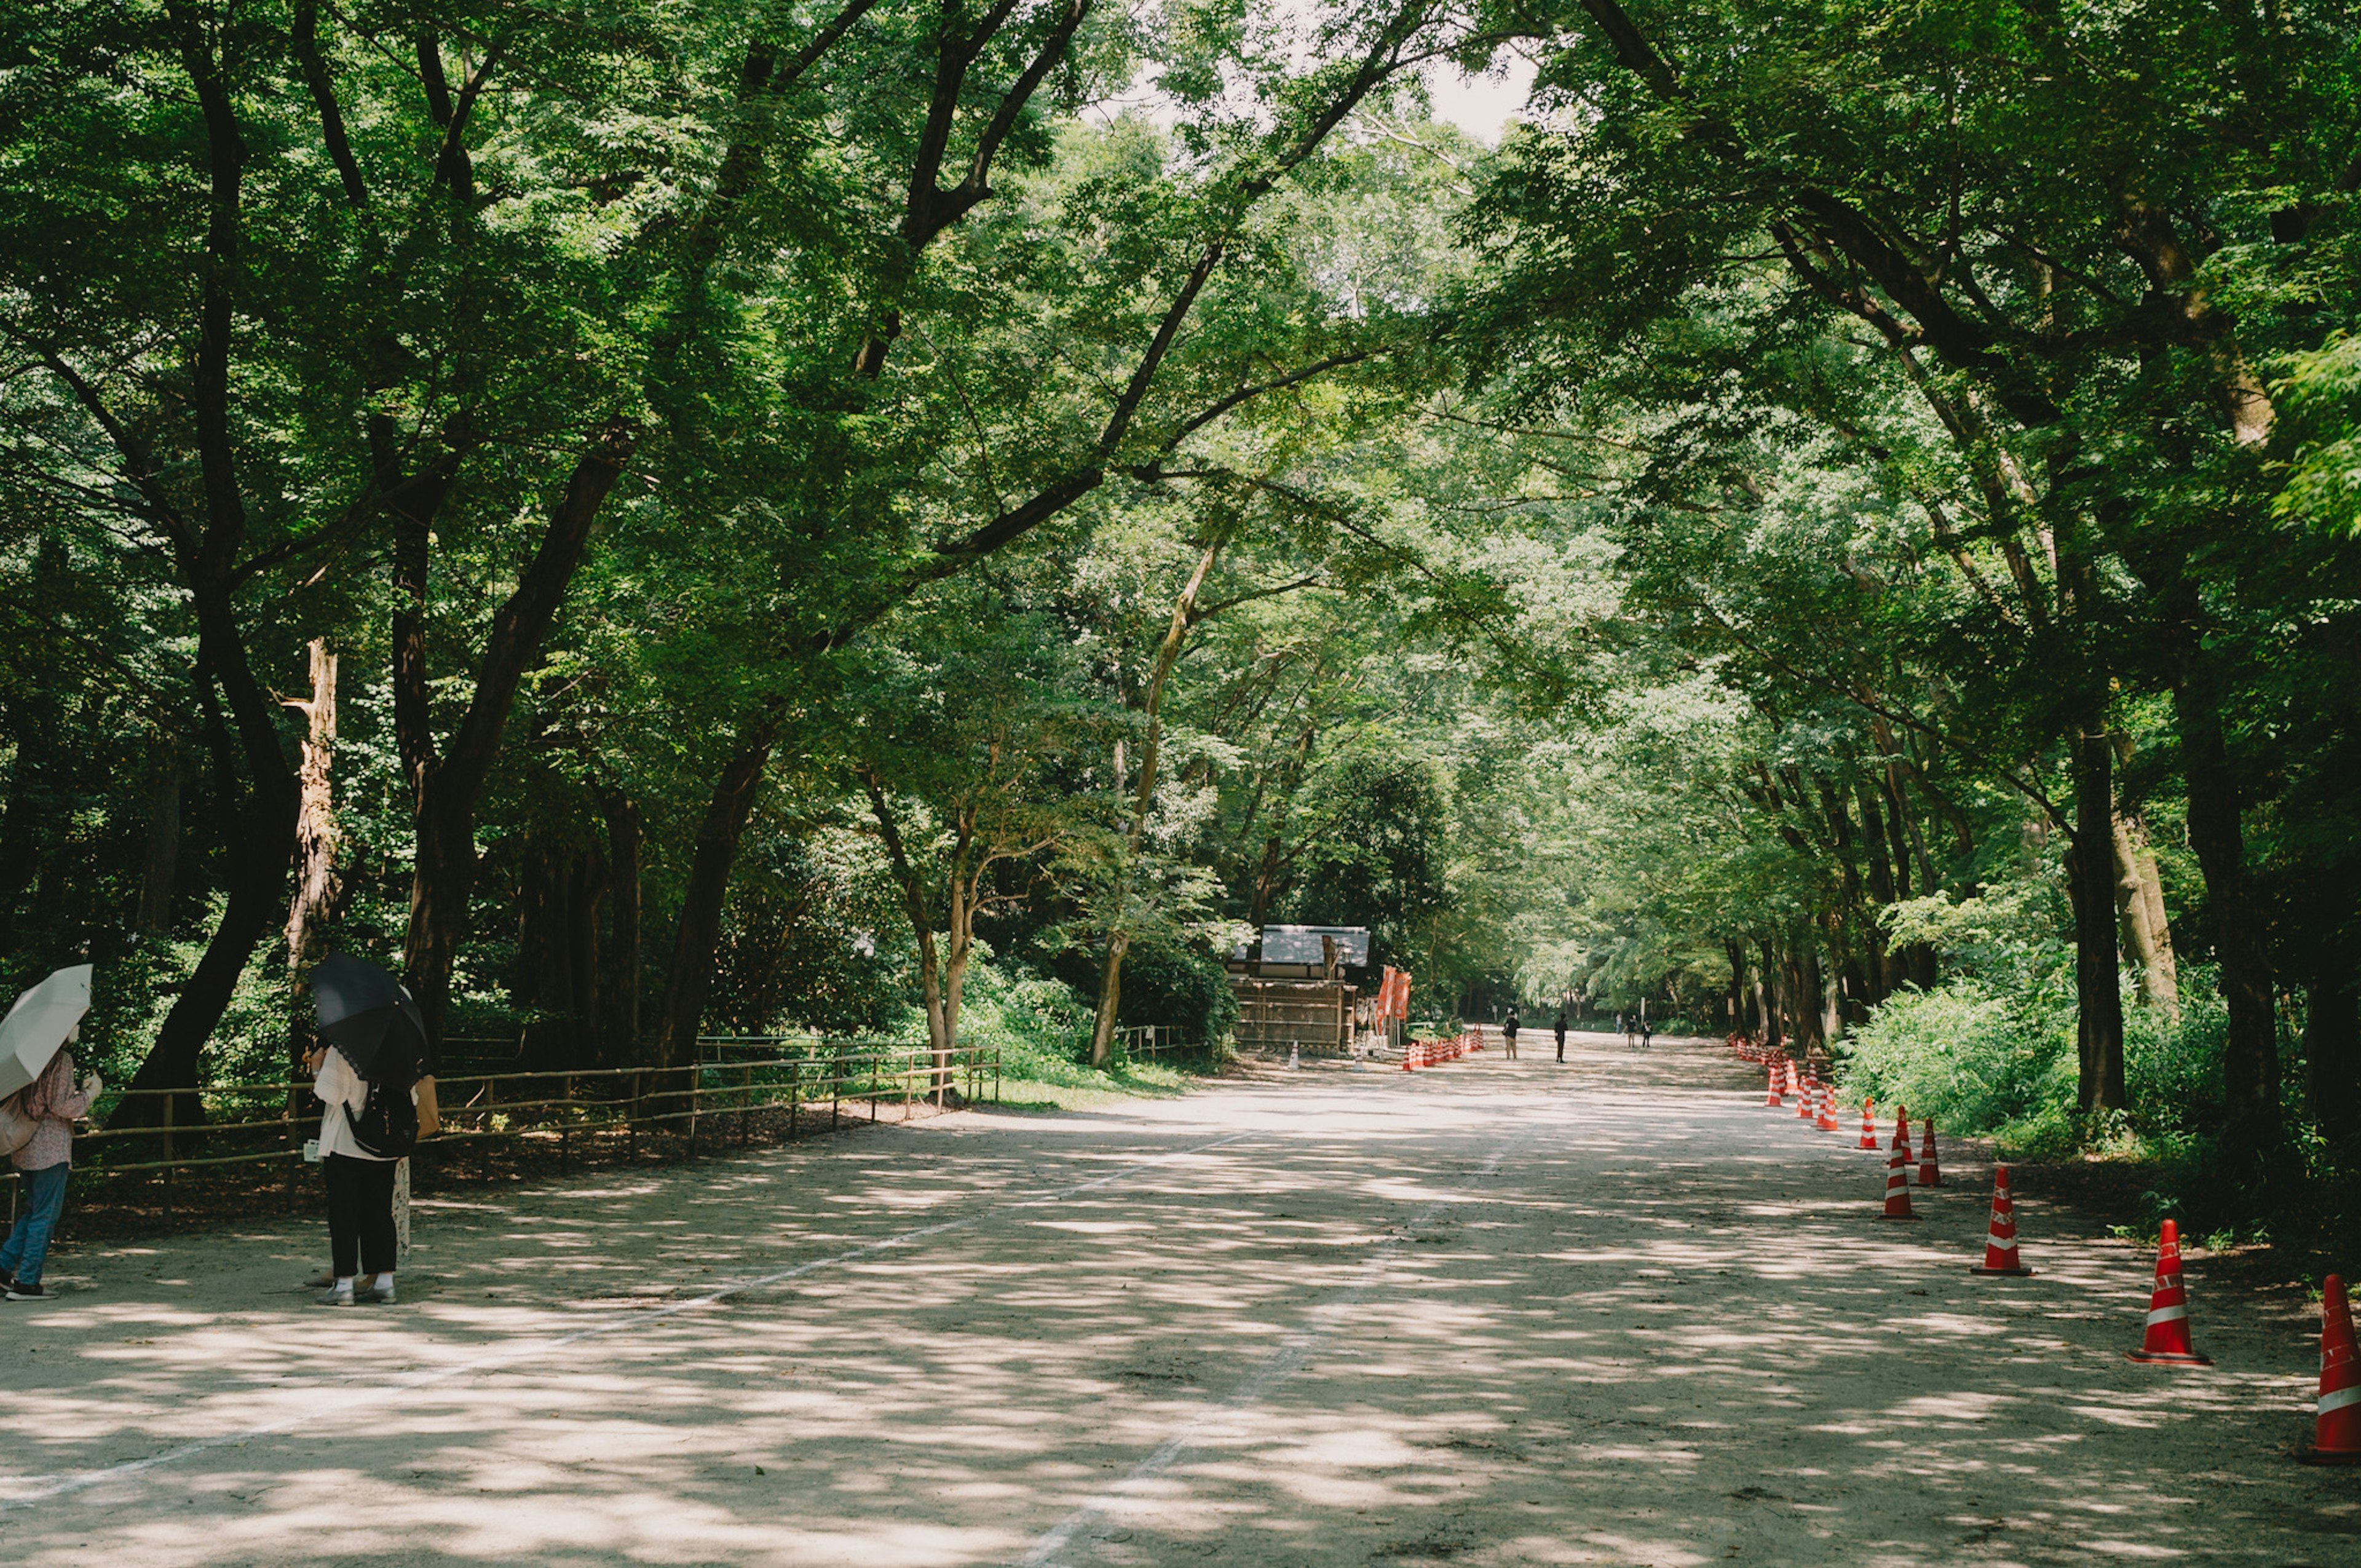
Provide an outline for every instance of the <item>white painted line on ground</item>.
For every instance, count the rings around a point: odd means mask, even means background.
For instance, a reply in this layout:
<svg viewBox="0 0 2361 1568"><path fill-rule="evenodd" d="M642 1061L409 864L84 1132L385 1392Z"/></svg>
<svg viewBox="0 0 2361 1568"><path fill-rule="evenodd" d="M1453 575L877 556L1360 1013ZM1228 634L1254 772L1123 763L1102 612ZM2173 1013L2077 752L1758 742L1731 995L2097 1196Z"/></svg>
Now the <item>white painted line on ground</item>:
<svg viewBox="0 0 2361 1568"><path fill-rule="evenodd" d="M382 1382L371 1391L384 1396L413 1392L474 1374L508 1368L577 1343L630 1331L741 1295L973 1225L996 1213L1060 1202L1157 1167L1165 1161L1213 1149L1257 1135L1240 1132L1124 1167L1116 1171L1049 1193L992 1207L966 1217L918 1227L769 1274L721 1286L690 1298L522 1346L508 1344L446 1367ZM0 1478L0 1486L30 1486L31 1490L0 1499L0 1512L16 1511L112 1481L133 1477L220 1448L280 1435L353 1408L348 1392L366 1380L357 1376L315 1386L313 1393L333 1393L336 1398L277 1421L190 1442L147 1458L62 1475Z"/></svg>
<svg viewBox="0 0 2361 1568"><path fill-rule="evenodd" d="M1127 1475L1074 1510L1042 1537L1022 1563L1022 1568L1058 1568L1063 1552L1087 1528L1104 1519L1111 1510L1212 1435L1209 1427L1249 1409L1301 1369L1317 1348L1376 1286L1404 1244L1440 1210L1468 1196L1465 1190L1434 1199L1412 1216L1399 1234L1375 1249L1353 1282L1311 1311L1314 1322L1296 1332L1219 1404L1202 1411L1138 1464ZM1509 1155L1531 1139L1538 1129L1532 1125L1494 1151L1466 1184L1469 1189L1487 1182Z"/></svg>

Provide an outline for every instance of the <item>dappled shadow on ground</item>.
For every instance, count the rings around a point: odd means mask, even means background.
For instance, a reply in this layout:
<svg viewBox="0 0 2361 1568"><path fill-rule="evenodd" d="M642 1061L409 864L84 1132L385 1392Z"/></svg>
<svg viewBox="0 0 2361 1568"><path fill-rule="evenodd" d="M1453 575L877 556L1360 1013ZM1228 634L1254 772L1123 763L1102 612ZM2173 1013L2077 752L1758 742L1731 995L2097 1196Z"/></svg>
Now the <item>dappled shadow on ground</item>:
<svg viewBox="0 0 2361 1568"><path fill-rule="evenodd" d="M1574 1066L1484 1059L1414 1075L1328 1064L1122 1113L1049 1118L965 1114L674 1170L607 1172L524 1194L453 1197L426 1209L402 1307L338 1312L307 1307L288 1288L319 1252L309 1232L264 1227L94 1257L82 1288L52 1309L9 1309L7 1350L17 1432L0 1471L1 1536L25 1563L2053 1563L2117 1557L2279 1564L2361 1561L2354 1477L2298 1468L2276 1452L2301 1429L2313 1345L2283 1299L2214 1290L2193 1272L2199 1342L2221 1365L2192 1376L2125 1364L2145 1306L2146 1258L2086 1221L2036 1202L2020 1212L2034 1280L1969 1277L1984 1219L1984 1170L1960 1165L1911 1227L1877 1222L1883 1160L1760 1105L1760 1085L1715 1047L1660 1040L1652 1054L1570 1040Z"/></svg>

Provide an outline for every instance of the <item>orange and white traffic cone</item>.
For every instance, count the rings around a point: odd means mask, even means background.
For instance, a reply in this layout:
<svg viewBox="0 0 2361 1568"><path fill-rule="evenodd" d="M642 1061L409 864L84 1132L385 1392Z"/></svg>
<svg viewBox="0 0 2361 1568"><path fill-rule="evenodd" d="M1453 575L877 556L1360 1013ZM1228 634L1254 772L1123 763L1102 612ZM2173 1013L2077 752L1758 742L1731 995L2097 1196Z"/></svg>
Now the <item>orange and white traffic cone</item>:
<svg viewBox="0 0 2361 1568"><path fill-rule="evenodd" d="M1906 1149L1897 1147L1890 1153L1887 1168L1884 1207L1881 1218L1891 1221L1911 1221L1918 1218L1912 1211L1909 1195Z"/></svg>
<svg viewBox="0 0 2361 1568"><path fill-rule="evenodd" d="M1783 1106L1783 1101L1778 1066L1774 1063L1769 1067L1766 1091L1765 1108Z"/></svg>
<svg viewBox="0 0 2361 1568"><path fill-rule="evenodd" d="M1938 1187L1942 1185L1931 1118L1922 1121L1922 1142L1919 1153L1918 1184L1922 1187Z"/></svg>
<svg viewBox="0 0 2361 1568"><path fill-rule="evenodd" d="M2152 1296L2142 1348L2126 1354L2128 1359L2144 1364L2180 1365L2211 1365L2211 1359L2194 1352L2189 1327L2186 1292L2181 1277L2182 1267L2176 1221L2163 1221Z"/></svg>
<svg viewBox="0 0 2361 1568"><path fill-rule="evenodd" d="M1807 1077L1805 1080L1798 1100L1797 1118L1808 1121L1813 1118L1820 1087L1817 1078Z"/></svg>
<svg viewBox="0 0 2361 1568"><path fill-rule="evenodd" d="M2330 1274L2323 1283L2323 1330L2314 1441L2298 1455L2304 1463L2317 1464L2361 1464L2361 1361L2356 1361L2356 1332L2341 1276Z"/></svg>
<svg viewBox="0 0 2361 1568"><path fill-rule="evenodd" d="M1863 1103L1861 1130L1858 1148L1864 1150L1874 1150L1878 1147L1874 1130L1873 1111L1874 1100L1865 1100Z"/></svg>
<svg viewBox="0 0 2361 1568"><path fill-rule="evenodd" d="M1911 1145L1906 1107L1897 1105L1896 1110L1896 1120L1894 1135L1889 1146L1903 1153L1906 1162L1911 1152Z"/></svg>
<svg viewBox="0 0 2361 1568"><path fill-rule="evenodd" d="M1979 1276L2030 1277L2034 1271L2020 1265L2007 1167L1995 1167L1992 1210L1983 1263L1971 1271Z"/></svg>
<svg viewBox="0 0 2361 1568"><path fill-rule="evenodd" d="M1823 1085L1822 1094L1816 1124L1817 1131L1841 1131L1837 1113L1836 1091L1832 1082Z"/></svg>

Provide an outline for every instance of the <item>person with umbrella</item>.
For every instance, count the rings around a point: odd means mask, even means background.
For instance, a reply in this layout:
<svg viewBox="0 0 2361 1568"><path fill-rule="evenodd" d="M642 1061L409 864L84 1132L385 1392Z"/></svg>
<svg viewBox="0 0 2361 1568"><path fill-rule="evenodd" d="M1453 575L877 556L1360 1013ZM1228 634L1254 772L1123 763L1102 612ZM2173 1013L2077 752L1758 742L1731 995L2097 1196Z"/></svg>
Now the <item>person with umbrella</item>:
<svg viewBox="0 0 2361 1568"><path fill-rule="evenodd" d="M70 1172L72 1123L85 1113L104 1086L94 1072L76 1083L74 1060L67 1047L78 1038L80 1021L89 1007L92 965L61 970L19 998L0 1025L0 1089L15 1113L0 1123L29 1134L10 1154L24 1190L16 1220L0 1251L0 1292L8 1301L52 1299L55 1294L40 1282L49 1249L62 1211Z"/></svg>
<svg viewBox="0 0 2361 1568"><path fill-rule="evenodd" d="M323 1305L395 1301L396 1228L392 1211L396 1162L410 1153L419 1131L414 1092L426 1049L423 1021L406 990L386 970L337 953L322 960L311 977L320 1033L327 1043L307 1054L306 1063L315 1074L314 1093L324 1105L319 1143L328 1198L332 1282L318 1299ZM363 1272L372 1277L365 1288L357 1285Z"/></svg>

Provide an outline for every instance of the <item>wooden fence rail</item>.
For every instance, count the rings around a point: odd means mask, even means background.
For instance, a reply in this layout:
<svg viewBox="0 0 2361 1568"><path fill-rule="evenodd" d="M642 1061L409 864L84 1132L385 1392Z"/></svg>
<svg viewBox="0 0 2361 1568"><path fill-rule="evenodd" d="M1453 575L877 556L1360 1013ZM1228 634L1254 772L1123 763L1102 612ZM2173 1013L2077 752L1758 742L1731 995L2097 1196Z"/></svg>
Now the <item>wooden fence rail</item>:
<svg viewBox="0 0 2361 1568"><path fill-rule="evenodd" d="M480 1144L523 1138L555 1142L563 1172L577 1136L621 1132L634 1156L640 1132L667 1129L686 1134L691 1157L708 1126L744 1144L755 1111L785 1108L788 1137L800 1136L803 1116L826 1106L833 1127L848 1104L865 1107L875 1122L881 1104L941 1101L956 1091L972 1102L1000 1098L1002 1059L996 1046L963 1046L940 1053L923 1042L824 1039L813 1036L713 1036L698 1040L698 1061L680 1067L471 1073L435 1080L442 1128L420 1148ZM211 1168L299 1164L319 1120L306 1080L173 1091L121 1091L106 1095L109 1122L134 1098L162 1101L153 1124L96 1127L75 1137L76 1178L84 1180L160 1172L168 1221L175 1172ZM175 1112L194 1091L205 1113L201 1127L173 1126ZM10 1215L15 1212L17 1179L10 1169Z"/></svg>

